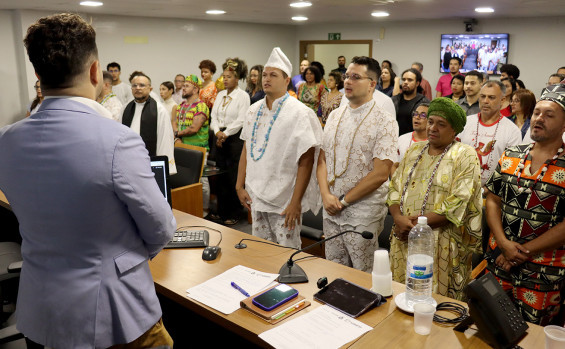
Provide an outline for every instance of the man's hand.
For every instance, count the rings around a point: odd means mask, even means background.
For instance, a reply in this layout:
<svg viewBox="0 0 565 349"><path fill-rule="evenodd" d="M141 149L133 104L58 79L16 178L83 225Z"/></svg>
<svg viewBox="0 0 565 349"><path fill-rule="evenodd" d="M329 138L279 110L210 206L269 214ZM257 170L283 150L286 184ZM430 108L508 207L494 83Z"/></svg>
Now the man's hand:
<svg viewBox="0 0 565 349"><path fill-rule="evenodd" d="M281 216L285 216L285 222L284 226L290 230L294 230L296 224L300 224L301 216L301 202L295 203L291 202L287 207L281 214Z"/></svg>
<svg viewBox="0 0 565 349"><path fill-rule="evenodd" d="M499 242L497 241L498 245L502 252L502 254L507 262L514 266L524 263L529 257L529 250L524 247L520 244L516 242L506 239L505 241Z"/></svg>
<svg viewBox="0 0 565 349"><path fill-rule="evenodd" d="M343 205L342 205L337 197L331 194L327 194L327 195L322 196L323 204L324 208L330 216L333 216L340 212L343 209Z"/></svg>
<svg viewBox="0 0 565 349"><path fill-rule="evenodd" d="M243 206L250 211L251 211L251 209L250 205L252 202L252 201L247 191L243 188L235 189L238 196L239 200L242 205Z"/></svg>

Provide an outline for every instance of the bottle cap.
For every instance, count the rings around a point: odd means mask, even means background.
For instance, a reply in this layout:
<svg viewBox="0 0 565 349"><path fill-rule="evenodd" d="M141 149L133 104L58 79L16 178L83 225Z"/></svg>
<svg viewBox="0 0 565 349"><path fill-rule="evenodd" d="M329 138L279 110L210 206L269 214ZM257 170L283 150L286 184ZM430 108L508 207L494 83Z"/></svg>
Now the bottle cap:
<svg viewBox="0 0 565 349"><path fill-rule="evenodd" d="M427 225L427 217L423 216L419 216L418 219L418 224L423 224Z"/></svg>

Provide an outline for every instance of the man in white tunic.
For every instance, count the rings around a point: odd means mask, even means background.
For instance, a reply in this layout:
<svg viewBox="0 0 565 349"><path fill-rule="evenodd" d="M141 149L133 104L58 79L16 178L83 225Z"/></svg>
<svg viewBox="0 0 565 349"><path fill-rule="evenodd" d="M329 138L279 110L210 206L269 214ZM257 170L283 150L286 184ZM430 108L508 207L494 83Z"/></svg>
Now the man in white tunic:
<svg viewBox="0 0 565 349"><path fill-rule="evenodd" d="M169 170L171 175L177 173L174 157L174 135L170 119L170 113L157 101L150 97L150 93L152 89L150 77L139 71L137 75L131 81L134 100L124 106L122 110L119 122L129 127L135 132L139 134L145 143L149 156L162 155L166 155L169 160Z"/></svg>
<svg viewBox="0 0 565 349"><path fill-rule="evenodd" d="M481 183L484 189L487 181L496 168L498 161L507 147L513 146L522 143L521 135L521 131L510 119L505 117L500 114L500 110L504 99L506 88L500 81L488 81L482 87L479 93L479 99L480 113L468 116L464 130L456 138L461 142L472 146L477 152L480 161L481 171Z"/></svg>
<svg viewBox="0 0 565 349"><path fill-rule="evenodd" d="M112 89L113 93L117 96L121 103L124 105L131 101L133 98L131 87L120 79L121 71L121 67L117 62L112 62L107 65L107 71L111 73L113 81L112 82Z"/></svg>
<svg viewBox="0 0 565 349"><path fill-rule="evenodd" d="M252 225L253 235L293 248L300 248L301 244L300 237L302 213L311 210L316 213L319 208L319 197L313 169L315 159L321 144L322 130L315 113L296 99L289 96L287 89L292 69L291 63L279 47L273 49L262 75L262 85L267 98L250 106L244 122L241 137L245 141L241 154L236 189L240 201L246 208L251 210L253 219Z"/></svg>
<svg viewBox="0 0 565 349"><path fill-rule="evenodd" d="M123 106L122 104L112 90L112 77L110 73L104 70L103 75L103 81L102 90L100 94L97 98L97 102L98 102L111 113L112 117L116 121L120 119L121 115L121 111Z"/></svg>
<svg viewBox="0 0 565 349"><path fill-rule="evenodd" d="M368 272L372 270L374 252L378 247L377 237L383 227L387 210L385 204L388 187L388 178L391 167L398 157L398 126L395 116L381 107L373 97L373 93L380 75L379 63L370 57L354 57L345 74L345 95L349 102L340 106L330 114L324 130L323 143L318 160L317 176L324 207L323 228L327 238L347 230L370 231L376 235L372 240L364 239L360 234L348 233L325 243L326 259Z"/></svg>

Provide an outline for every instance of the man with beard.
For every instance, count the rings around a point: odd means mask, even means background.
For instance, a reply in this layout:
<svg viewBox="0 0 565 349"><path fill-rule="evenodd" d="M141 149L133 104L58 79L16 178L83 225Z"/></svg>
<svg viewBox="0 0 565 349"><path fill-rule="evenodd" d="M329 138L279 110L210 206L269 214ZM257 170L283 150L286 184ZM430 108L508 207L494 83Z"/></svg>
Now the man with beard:
<svg viewBox="0 0 565 349"><path fill-rule="evenodd" d="M150 96L152 90L150 77L141 72L136 72L136 74L131 80L131 87L134 99L123 108L121 115L120 122L140 135L145 144L150 156L161 155L166 155L169 160L169 166L170 174L177 174L174 157L174 139L172 127L170 120L170 114L163 106Z"/></svg>
<svg viewBox="0 0 565 349"><path fill-rule="evenodd" d="M345 68L346 58L343 56L339 56L338 59L338 68L332 70L332 72L339 72L342 76L342 81L344 81L344 76L347 70L346 66Z"/></svg>
<svg viewBox="0 0 565 349"><path fill-rule="evenodd" d="M413 68L405 70L402 74L402 93L392 97L392 99L396 112L396 119L398 123L400 135L413 131L412 120L412 115L416 108L421 103L429 103L430 101L421 94L422 90L421 85L422 77L419 71Z"/></svg>
<svg viewBox="0 0 565 349"><path fill-rule="evenodd" d="M487 218L492 234L489 240L489 253L499 254L494 263L489 263L488 270L494 274L504 289L511 297L525 320L542 326L557 322L562 300L561 295L565 278L565 250L564 246L565 226L565 160L562 136L565 130L565 84L548 86L535 108L531 121L531 137L534 143L520 145L506 149L498 164L496 170L486 185L490 192L487 197Z"/></svg>

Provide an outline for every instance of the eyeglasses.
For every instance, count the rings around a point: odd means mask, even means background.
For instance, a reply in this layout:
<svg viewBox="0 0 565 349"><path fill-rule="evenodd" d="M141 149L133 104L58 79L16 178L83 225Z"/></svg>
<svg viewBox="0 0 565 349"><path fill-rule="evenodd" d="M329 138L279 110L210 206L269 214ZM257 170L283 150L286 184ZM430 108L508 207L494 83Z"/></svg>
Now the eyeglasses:
<svg viewBox="0 0 565 349"><path fill-rule="evenodd" d="M147 87L149 85L145 84L133 84L131 85L132 89L136 89L138 88L142 89Z"/></svg>
<svg viewBox="0 0 565 349"><path fill-rule="evenodd" d="M415 118L427 119L427 115L428 116L426 112L419 113L416 111L415 110L412 114L412 117Z"/></svg>
<svg viewBox="0 0 565 349"><path fill-rule="evenodd" d="M510 104L519 104L520 102L520 100L512 99L510 102Z"/></svg>
<svg viewBox="0 0 565 349"><path fill-rule="evenodd" d="M344 76L344 80L348 80L349 79L355 82L360 81L358 80L368 79L372 81L374 80L372 78L367 76L368 77L363 77L357 74L351 74L353 75L345 74Z"/></svg>
<svg viewBox="0 0 565 349"><path fill-rule="evenodd" d="M35 90L39 90L40 88L40 86L33 86Z"/></svg>

